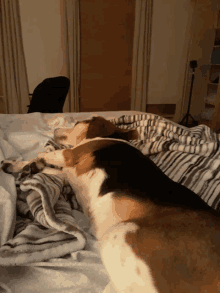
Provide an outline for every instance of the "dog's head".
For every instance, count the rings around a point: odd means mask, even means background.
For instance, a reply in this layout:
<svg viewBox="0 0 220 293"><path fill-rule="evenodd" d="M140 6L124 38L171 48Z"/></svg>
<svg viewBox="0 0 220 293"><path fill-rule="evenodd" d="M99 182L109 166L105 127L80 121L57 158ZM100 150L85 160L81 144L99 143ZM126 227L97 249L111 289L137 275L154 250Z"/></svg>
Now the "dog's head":
<svg viewBox="0 0 220 293"><path fill-rule="evenodd" d="M139 137L138 131L134 129L130 130L126 130L118 128L114 124L107 120L102 117L91 117L93 118L76 123L73 128L59 128L55 130L54 135L54 140L58 143L68 146L75 146L85 139L90 139L98 137L106 137L111 138L122 139L127 141L132 140L140 138Z"/></svg>

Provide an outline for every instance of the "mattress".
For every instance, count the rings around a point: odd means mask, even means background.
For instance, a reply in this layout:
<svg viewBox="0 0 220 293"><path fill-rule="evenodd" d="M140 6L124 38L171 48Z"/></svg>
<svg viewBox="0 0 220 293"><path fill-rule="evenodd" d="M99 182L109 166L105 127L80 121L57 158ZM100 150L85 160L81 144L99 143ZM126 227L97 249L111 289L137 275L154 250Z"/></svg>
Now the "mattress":
<svg viewBox="0 0 220 293"><path fill-rule="evenodd" d="M0 115L0 159L30 160L34 158L38 152L46 151L46 145L52 140L54 129L62 127L70 127L77 121L83 120L95 115L102 116L110 120L119 127L126 129L133 128L137 129L140 135L140 139L131 142L153 161L167 176L192 190L205 201L216 210L220 210L220 202L219 198L220 190L220 163L219 136L208 127L203 125L188 129L154 114L130 111L117 112L70 113L60 114L44 114L36 113L21 115ZM69 253L60 257L55 257L41 261L27 262L22 265L7 265L7 258L1 251L2 247L0 247L0 292L103 292L107 293L115 291L103 266L99 252L99 243L94 238L90 237L87 244L83 249ZM16 195L15 181L12 176L1 171L0 182L1 199L0 204L0 228L1 244L13 237L13 217L5 218L4 214L12 214L16 206ZM87 220L81 212L77 211L74 216L77 225L89 232L90 227ZM42 254L47 252L42 249ZM3 260L6 261L3 266Z"/></svg>

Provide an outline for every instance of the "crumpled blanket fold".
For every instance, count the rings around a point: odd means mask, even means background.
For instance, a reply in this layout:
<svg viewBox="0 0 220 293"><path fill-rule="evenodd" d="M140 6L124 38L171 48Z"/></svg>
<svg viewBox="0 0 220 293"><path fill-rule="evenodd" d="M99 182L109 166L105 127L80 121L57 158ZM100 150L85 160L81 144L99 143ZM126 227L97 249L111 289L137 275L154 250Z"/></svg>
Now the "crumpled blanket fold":
<svg viewBox="0 0 220 293"><path fill-rule="evenodd" d="M5 266L14 265L20 265L38 261L44 261L52 258L65 256L66 254L80 250L84 248L86 244L86 238L81 228L77 225L72 212L74 210L82 211L76 200L72 188L65 182L63 178L58 175L38 173L33 176L25 174L27 178L20 176L21 180L17 184L17 215L13 238L10 239L0 247L0 264Z"/></svg>

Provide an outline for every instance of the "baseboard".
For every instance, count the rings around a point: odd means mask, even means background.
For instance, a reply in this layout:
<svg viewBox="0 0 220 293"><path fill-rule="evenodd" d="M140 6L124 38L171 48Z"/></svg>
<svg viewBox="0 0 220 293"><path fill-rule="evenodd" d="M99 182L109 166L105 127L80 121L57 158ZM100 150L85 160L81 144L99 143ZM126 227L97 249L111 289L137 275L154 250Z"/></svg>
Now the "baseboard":
<svg viewBox="0 0 220 293"><path fill-rule="evenodd" d="M166 117L173 117L175 114L176 108L176 104L147 104L146 107L146 111L147 113L151 113Z"/></svg>

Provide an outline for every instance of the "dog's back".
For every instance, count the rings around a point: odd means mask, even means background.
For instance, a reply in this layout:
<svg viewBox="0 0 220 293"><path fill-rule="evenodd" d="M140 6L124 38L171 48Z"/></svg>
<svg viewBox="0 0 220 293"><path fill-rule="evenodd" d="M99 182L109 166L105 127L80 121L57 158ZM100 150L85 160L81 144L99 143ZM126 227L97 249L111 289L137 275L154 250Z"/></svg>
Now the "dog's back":
<svg viewBox="0 0 220 293"><path fill-rule="evenodd" d="M197 195L192 191L168 178L149 158L142 154L139 150L128 144L120 141L110 140L106 140L104 148L93 151L93 165L97 168L103 169L108 176L100 187L100 197L110 192L120 190L120 194L123 193L128 197L132 197L136 200L142 201L149 200L157 205L161 207L176 207L193 210L208 210L213 213L218 214L210 207ZM98 144L99 140L95 140L89 144L92 150L92 145ZM117 192L116 191L115 196L119 196Z"/></svg>

